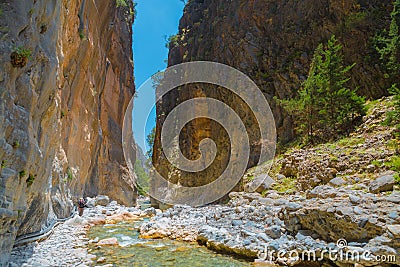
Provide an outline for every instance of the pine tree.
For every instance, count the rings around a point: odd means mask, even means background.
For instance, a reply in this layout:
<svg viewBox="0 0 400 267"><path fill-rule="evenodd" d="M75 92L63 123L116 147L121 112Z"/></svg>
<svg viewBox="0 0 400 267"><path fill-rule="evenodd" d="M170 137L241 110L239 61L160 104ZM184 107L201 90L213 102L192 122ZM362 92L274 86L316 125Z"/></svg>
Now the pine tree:
<svg viewBox="0 0 400 267"><path fill-rule="evenodd" d="M279 104L283 106L288 113L295 118L295 124L298 134L306 137L305 143L314 143L315 133L315 129L318 128L319 120L318 116L320 104L320 99L318 96L318 84L320 79L317 70L317 66L321 65L323 46L321 43L315 51L307 79L298 93L299 94L298 98L281 100L277 100Z"/></svg>
<svg viewBox="0 0 400 267"><path fill-rule="evenodd" d="M387 72L385 76L393 85L388 90L390 94L394 95L395 107L395 111L388 112L387 116L386 123L391 124L397 125L397 133L399 136L400 128L400 90L398 86L397 82L399 82L400 72L400 0L395 0L393 3L393 10L391 13L391 21L388 34L383 36L376 37L376 50L380 53L382 62L385 67Z"/></svg>
<svg viewBox="0 0 400 267"><path fill-rule="evenodd" d="M395 0L393 4L393 10L391 13L391 22L388 34L384 34L384 36L378 35L376 38L376 48L380 55L382 61L386 68L387 73L385 78L390 78L392 79L400 76L400 0Z"/></svg>
<svg viewBox="0 0 400 267"><path fill-rule="evenodd" d="M299 92L299 96L295 99L283 100L278 101L290 115L294 117L298 132L301 135L307 137L307 142L311 143L325 141L336 137L341 134L346 134L351 131L357 118L364 115L365 111L364 107L365 99L357 95L354 90L350 90L345 85L349 81L348 72L355 65L344 66L343 57L340 52L342 47L333 35L325 47L321 43L315 50L308 77Z"/></svg>
<svg viewBox="0 0 400 267"><path fill-rule="evenodd" d="M324 127L325 135L332 137L338 133L345 133L351 130L351 124L357 116L364 115L364 99L356 94L354 90L351 90L346 87L346 83L351 79L348 76L348 72L353 68L355 64L348 66L344 66L343 60L343 56L341 55L342 45L338 43L336 38L333 34L322 53L322 61L318 68L320 79L319 93L322 98L323 106L320 112L322 123Z"/></svg>

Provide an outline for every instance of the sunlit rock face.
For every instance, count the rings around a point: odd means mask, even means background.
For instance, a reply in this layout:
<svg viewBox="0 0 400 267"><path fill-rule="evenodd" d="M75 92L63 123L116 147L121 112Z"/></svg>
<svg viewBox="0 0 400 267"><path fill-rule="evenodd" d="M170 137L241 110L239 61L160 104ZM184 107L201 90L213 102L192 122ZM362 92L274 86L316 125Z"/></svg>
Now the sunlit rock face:
<svg viewBox="0 0 400 267"><path fill-rule="evenodd" d="M358 93L370 98L376 98L386 94L387 85L383 79L383 72L379 66L379 56L375 50L372 40L375 35L389 25L393 0L342 1L338 0L327 0L323 1L311 0L302 1L254 0L249 1L231 0L192 0L186 5L184 14L180 21L179 34L171 39L168 62L170 66L189 61L204 60L219 62L234 67L248 75L259 87L268 101L274 114L279 141L284 144L293 138L293 122L277 104L273 97L282 99L294 96L307 76L313 53L319 43L326 42L334 33L343 45L343 51L346 64L357 63L351 71L350 87L357 88ZM209 86L192 85L172 92L164 96L162 100L157 106L157 126L153 161L160 173L173 182L191 186L206 184L222 172L230 153L229 138L225 131L211 120L199 119L189 123L180 136L181 149L188 158L195 159L199 156L199 142L206 137L215 140L220 152L214 165L201 174L182 173L174 169L167 161L163 155L160 141L162 124L169 112L185 100L196 97L212 97L221 100L236 110L242 110L240 116L245 123L252 140L249 167L253 166L258 160L259 148L257 142L257 125L239 99L233 95Z"/></svg>
<svg viewBox="0 0 400 267"><path fill-rule="evenodd" d="M96 1L91 0L61 1L37 0L33 1L1 1L0 6L0 51L0 160L1 164L0 195L0 265L5 263L16 236L41 230L56 216L68 217L77 197L105 194L125 205L135 204L136 194L123 157L121 141L121 131L124 112L134 92L132 49L133 6L130 2L125 6L117 7L114 0Z"/></svg>

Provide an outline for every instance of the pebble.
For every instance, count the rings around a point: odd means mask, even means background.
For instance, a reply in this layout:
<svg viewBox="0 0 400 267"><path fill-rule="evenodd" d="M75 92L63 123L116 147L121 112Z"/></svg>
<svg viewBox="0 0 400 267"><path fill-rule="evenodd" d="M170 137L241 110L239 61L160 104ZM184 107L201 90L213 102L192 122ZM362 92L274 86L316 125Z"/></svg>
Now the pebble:
<svg viewBox="0 0 400 267"><path fill-rule="evenodd" d="M361 202L361 198L355 195L351 194L350 196L349 194L349 199L352 204L359 204Z"/></svg>
<svg viewBox="0 0 400 267"><path fill-rule="evenodd" d="M102 257L98 258L96 262L98 263L102 263L106 262L106 258L105 257Z"/></svg>
<svg viewBox="0 0 400 267"><path fill-rule="evenodd" d="M389 216L389 218L396 220L399 216L397 212L395 211L391 211L393 212L390 212L388 216Z"/></svg>

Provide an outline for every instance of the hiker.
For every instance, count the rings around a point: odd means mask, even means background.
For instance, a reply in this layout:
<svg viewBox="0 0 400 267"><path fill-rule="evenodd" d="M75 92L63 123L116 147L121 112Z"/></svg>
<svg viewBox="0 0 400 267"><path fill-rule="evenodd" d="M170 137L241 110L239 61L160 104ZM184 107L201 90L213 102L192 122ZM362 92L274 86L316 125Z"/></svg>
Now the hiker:
<svg viewBox="0 0 400 267"><path fill-rule="evenodd" d="M78 208L79 216L82 216L83 214L84 207L86 206L85 200L82 198L80 198L78 202Z"/></svg>

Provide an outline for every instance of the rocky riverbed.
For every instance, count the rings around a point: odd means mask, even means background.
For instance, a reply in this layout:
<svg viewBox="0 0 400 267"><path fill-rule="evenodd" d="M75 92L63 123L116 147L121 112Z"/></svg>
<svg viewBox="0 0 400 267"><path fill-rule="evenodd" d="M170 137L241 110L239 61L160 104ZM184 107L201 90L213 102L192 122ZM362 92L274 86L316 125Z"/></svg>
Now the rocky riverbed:
<svg viewBox="0 0 400 267"><path fill-rule="evenodd" d="M90 266L102 266L96 256L90 253L91 252L88 248L89 243L98 241L96 240L89 240L86 236L87 231L91 226L109 223L116 223L122 221L136 221L149 215L148 211L141 211L139 208L127 207L120 205L115 201L110 201L107 196L99 196L95 199L88 198L87 207L82 217L76 215L71 219L62 224L57 225L54 229L50 237L41 242L35 242L24 246L16 247L12 251L10 267L23 266L41 267L50 266L77 266L81 267ZM98 245L106 245L111 240L100 240ZM106 267L111 265L102 265Z"/></svg>
<svg viewBox="0 0 400 267"><path fill-rule="evenodd" d="M225 205L213 205L196 208L185 206L175 206L162 212L153 208L149 208L143 211L136 207L124 207L114 201L110 202L107 196L100 196L95 199L89 199L88 206L82 217L77 216L55 227L53 234L45 241L15 248L12 253L11 266L114 266L102 264L107 261L101 257L97 258L92 250L104 246L115 246L115 250L120 249L117 238L97 239L89 239L86 235L88 229L95 225L108 225L121 222L138 221L149 218L142 222L140 229L140 238L155 239L162 238L196 242L218 252L245 258L258 264L272 264L294 266L301 264L316 266L389 266L400 263L400 191L387 190L389 185L383 185L387 178L382 178L380 190L386 192L370 193L360 190L354 190L345 187L337 188L327 185L319 186L303 194L287 195L283 196L272 190L264 196L257 193L230 193L230 202Z"/></svg>
<svg viewBox="0 0 400 267"><path fill-rule="evenodd" d="M143 223L140 230L143 237L180 239L190 241L195 240L213 250L248 258L257 262L262 262L293 266L303 263L311 264L310 259L315 266L371 266L387 266L400 263L400 194L397 190L382 194L375 194L343 188L335 188L323 185L309 191L304 195L300 194L282 197L272 190L264 198L260 194L238 193L230 193L231 200L227 205L193 208L186 206L176 206L156 215L149 222Z"/></svg>

